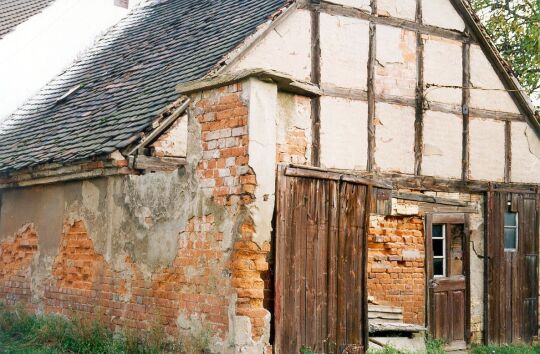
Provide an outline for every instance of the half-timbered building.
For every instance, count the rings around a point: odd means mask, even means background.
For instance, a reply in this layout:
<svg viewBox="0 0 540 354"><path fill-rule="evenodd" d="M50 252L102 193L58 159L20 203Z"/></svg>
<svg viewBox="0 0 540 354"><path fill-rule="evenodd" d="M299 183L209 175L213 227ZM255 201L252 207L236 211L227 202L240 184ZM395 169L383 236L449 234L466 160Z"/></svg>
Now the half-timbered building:
<svg viewBox="0 0 540 354"><path fill-rule="evenodd" d="M363 353L371 338L386 332L425 331L447 343L449 349L462 349L473 343L528 343L538 337L540 126L537 110L495 48L467 0L334 0L330 1L234 0L208 1L168 0L150 2L134 9L73 64L0 124L0 300L12 305L23 303L31 310L44 313L95 314L115 329L162 327L170 336L182 341L201 336L208 339L209 350L218 353L298 353L303 346L317 353Z"/></svg>

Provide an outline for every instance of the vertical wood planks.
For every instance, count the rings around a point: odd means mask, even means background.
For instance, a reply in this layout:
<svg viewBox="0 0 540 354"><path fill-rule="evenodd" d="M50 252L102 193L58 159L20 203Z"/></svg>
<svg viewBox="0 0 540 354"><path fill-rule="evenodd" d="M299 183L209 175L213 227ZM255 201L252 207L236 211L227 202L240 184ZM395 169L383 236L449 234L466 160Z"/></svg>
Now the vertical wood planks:
<svg viewBox="0 0 540 354"><path fill-rule="evenodd" d="M537 211L538 205L537 196L529 192L517 193L511 193L503 191L491 191L489 199L488 222L489 231L487 249L489 259L488 270L489 283L487 288L488 304L487 319L488 342L493 344L526 343L531 342L537 334L538 320L538 215ZM510 202L510 211L518 213L518 245L516 251L504 251L504 213L508 208L507 201Z"/></svg>
<svg viewBox="0 0 540 354"><path fill-rule="evenodd" d="M276 221L276 297L276 354L297 353L303 345L317 352L334 352L350 344L360 349L365 345L367 329L365 325L367 300L364 289L366 268L365 255L365 224L368 220L366 213L368 187L364 185L320 178L286 177L280 169Z"/></svg>

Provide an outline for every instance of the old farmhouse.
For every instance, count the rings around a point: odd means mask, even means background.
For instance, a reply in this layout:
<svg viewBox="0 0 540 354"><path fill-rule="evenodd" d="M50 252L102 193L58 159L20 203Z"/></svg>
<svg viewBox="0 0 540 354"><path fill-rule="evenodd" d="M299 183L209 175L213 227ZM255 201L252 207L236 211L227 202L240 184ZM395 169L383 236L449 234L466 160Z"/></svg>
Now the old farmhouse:
<svg viewBox="0 0 540 354"><path fill-rule="evenodd" d="M24 305L39 313L96 315L114 328L147 329L159 324L173 338L207 336L212 353L298 353L303 345L319 353L363 353L370 338L386 331L426 331L448 343L448 348L461 349L472 343L526 343L538 338L540 122L533 105L489 39L467 0L162 0L138 6L100 38L95 45L0 124L0 302Z"/></svg>

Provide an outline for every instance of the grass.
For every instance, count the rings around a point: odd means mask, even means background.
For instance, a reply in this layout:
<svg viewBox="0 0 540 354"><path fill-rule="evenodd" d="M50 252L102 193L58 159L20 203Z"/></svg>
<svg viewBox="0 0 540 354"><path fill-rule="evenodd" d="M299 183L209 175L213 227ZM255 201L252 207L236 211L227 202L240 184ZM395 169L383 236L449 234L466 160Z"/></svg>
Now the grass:
<svg viewBox="0 0 540 354"><path fill-rule="evenodd" d="M55 315L36 315L28 313L20 308L10 310L0 303L0 353L4 354L55 354L66 353L89 354L106 354L113 353L134 354L189 353L203 353L208 345L208 338L204 336L193 338L188 338L180 343L173 343L166 340L161 329L157 327L146 332L129 331L124 333L115 333L104 326L96 319L88 319L76 318L71 320Z"/></svg>
<svg viewBox="0 0 540 354"><path fill-rule="evenodd" d="M491 346L476 346L472 348L471 353L474 354L540 354L540 344L536 343L531 346L520 345L504 346L499 347Z"/></svg>

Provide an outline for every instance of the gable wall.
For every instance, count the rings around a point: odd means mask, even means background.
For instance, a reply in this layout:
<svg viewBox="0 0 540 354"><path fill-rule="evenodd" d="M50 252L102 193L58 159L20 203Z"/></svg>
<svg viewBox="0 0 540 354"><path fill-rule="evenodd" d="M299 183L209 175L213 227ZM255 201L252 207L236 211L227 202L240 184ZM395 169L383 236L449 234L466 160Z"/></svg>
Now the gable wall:
<svg viewBox="0 0 540 354"><path fill-rule="evenodd" d="M419 35L414 31L417 1L377 0L378 16L389 21L382 23L372 16L368 0L335 0L330 2L322 1L320 18L320 85L324 93L320 101L320 167L361 170L368 169L369 144L368 123L373 121L375 147L372 152L375 163L374 170L412 174L419 168L421 175L455 179L459 179L464 175L472 180L540 183L540 173L531 173L531 166L537 166L538 157L531 146L539 140L537 136L527 138L524 127L525 121L519 109L479 45L473 42L467 51L464 36L459 36L465 29L465 22L454 9L449 0L421 0L423 28ZM312 69L311 43L318 37L311 33L313 19L308 8L297 9L256 45L236 61L228 70L233 71L246 68L270 68L284 72L299 80L309 81L318 77ZM463 112L464 94L463 90L464 68L467 57L470 64L469 141L468 148L469 164L468 171L462 171L464 124ZM424 106L421 144L415 135L416 103L416 89L420 67L422 71L424 84ZM368 83L370 43L374 46L373 74L374 78L373 93ZM376 96L374 114L369 116L368 95ZM508 166L506 155L517 156L512 161L514 166ZM422 148L422 155L415 155L415 145ZM506 149L513 146L521 155ZM511 120L510 127L506 127L505 120ZM374 30L370 39L370 22ZM508 135L513 141L505 141Z"/></svg>

